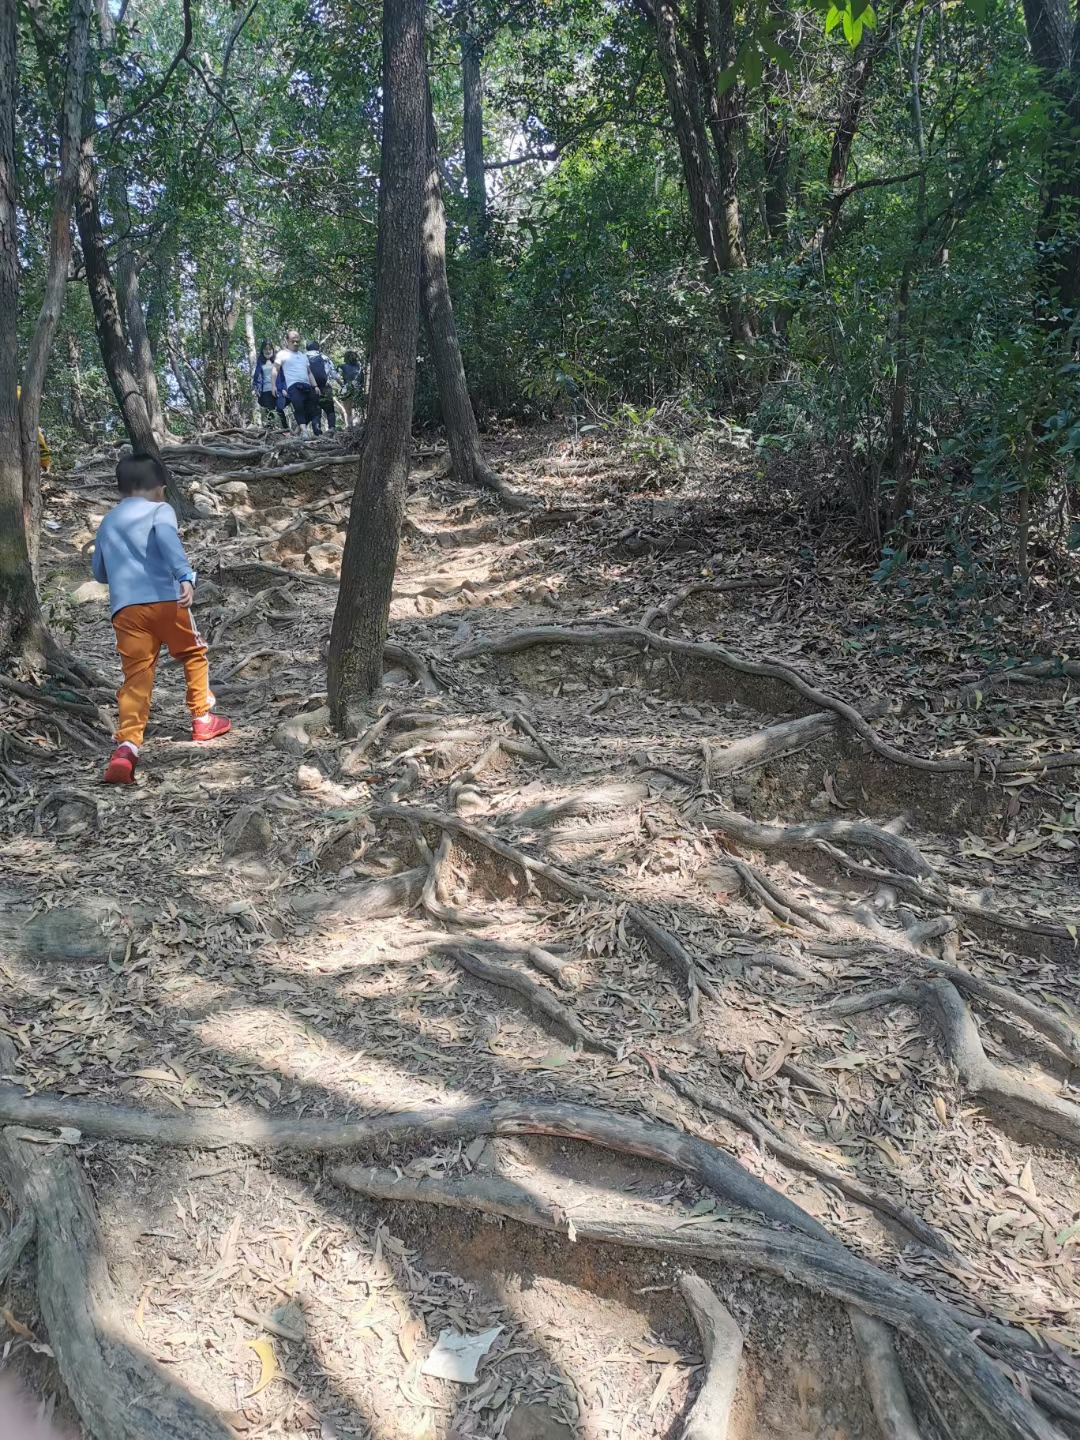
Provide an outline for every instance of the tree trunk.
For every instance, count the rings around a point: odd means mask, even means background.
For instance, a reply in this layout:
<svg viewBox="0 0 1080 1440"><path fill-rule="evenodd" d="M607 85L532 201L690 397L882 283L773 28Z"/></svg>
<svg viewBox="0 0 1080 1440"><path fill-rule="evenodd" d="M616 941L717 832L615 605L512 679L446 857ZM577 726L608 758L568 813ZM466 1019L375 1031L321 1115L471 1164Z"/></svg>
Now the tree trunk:
<svg viewBox="0 0 1080 1440"><path fill-rule="evenodd" d="M159 445L166 441L167 427L159 391L154 356L142 303L135 253L129 237L125 235L118 241L116 265L117 289L135 372L155 437ZM123 210L118 212L114 206L114 217L125 229L130 226L130 214L123 178L115 171L110 178L110 190L123 196Z"/></svg>
<svg viewBox="0 0 1080 1440"><path fill-rule="evenodd" d="M70 394L70 419L72 426L81 439L87 443L92 443L95 437L86 409L82 387L80 354L78 343L73 333L69 331L66 338L67 345Z"/></svg>
<svg viewBox="0 0 1080 1440"><path fill-rule="evenodd" d="M77 219L96 331L104 366L134 452L160 456L160 449L145 400L137 380L126 342L106 250L100 215L92 136L84 138L81 146L78 183ZM188 519L193 513L171 474L166 493L178 516Z"/></svg>
<svg viewBox="0 0 1080 1440"><path fill-rule="evenodd" d="M379 191L375 318L367 424L353 499L329 650L328 689L332 721L340 733L350 727L350 707L373 696L381 683L382 661L402 521L409 460L419 314L419 278L426 141L425 0L383 0L383 128Z"/></svg>
<svg viewBox="0 0 1080 1440"><path fill-rule="evenodd" d="M463 139L468 209L468 220L471 252L475 255L483 254L487 247L489 223L484 162L482 59L482 44L475 30L476 22L475 12L470 6L464 13L460 36L463 94Z"/></svg>
<svg viewBox="0 0 1080 1440"><path fill-rule="evenodd" d="M654 29L657 52L680 154L695 238L700 256L714 274L723 270L722 204L714 161L710 150L692 61L679 41L677 12L671 0L639 0L640 7Z"/></svg>
<svg viewBox="0 0 1080 1440"><path fill-rule="evenodd" d="M485 486L495 491L506 503L522 505L484 459L477 423L468 392L465 372L458 340L446 268L446 230L437 137L429 90L426 85L426 167L422 229L420 296L424 322L433 361L454 476L460 484Z"/></svg>
<svg viewBox="0 0 1080 1440"><path fill-rule="evenodd" d="M42 517L41 473L38 434L42 394L55 333L64 304L71 251L71 224L77 184L87 66L93 8L92 0L71 0L63 97L58 127L60 138L60 163L53 205L48 264L44 294L22 378L19 417L26 543L35 572Z"/></svg>
<svg viewBox="0 0 1080 1440"><path fill-rule="evenodd" d="M1057 102L1058 134L1048 154L1046 195L1040 233L1040 267L1049 291L1057 296L1060 307L1073 310L1073 321L1080 304L1080 227L1076 222L1080 205L1080 160L1075 137L1080 130L1080 12L1074 13L1067 0L1024 0L1023 8L1031 53L1049 93Z"/></svg>
<svg viewBox="0 0 1080 1440"><path fill-rule="evenodd" d="M131 217L126 178L121 169L115 165L109 167L105 181L106 194L118 234L116 249L116 288L133 365L154 435L159 445L165 443L167 428L157 382L153 351L142 306L140 285L134 249L130 237ZM116 23L107 0L95 0L102 42L111 46L115 39ZM120 113L123 104L118 98L108 102L108 112L111 118Z"/></svg>
<svg viewBox="0 0 1080 1440"><path fill-rule="evenodd" d="M18 288L20 275L16 202L15 140L17 0L0 0L0 655L28 656L43 653L44 633L27 547L24 521L23 484L17 393L18 381Z"/></svg>
<svg viewBox="0 0 1080 1440"><path fill-rule="evenodd" d="M246 298L244 302L244 319L245 341L247 351L249 368L249 378L253 376L259 353L254 324L254 316L250 298ZM257 399L249 391L253 421L258 426L261 422L261 412Z"/></svg>

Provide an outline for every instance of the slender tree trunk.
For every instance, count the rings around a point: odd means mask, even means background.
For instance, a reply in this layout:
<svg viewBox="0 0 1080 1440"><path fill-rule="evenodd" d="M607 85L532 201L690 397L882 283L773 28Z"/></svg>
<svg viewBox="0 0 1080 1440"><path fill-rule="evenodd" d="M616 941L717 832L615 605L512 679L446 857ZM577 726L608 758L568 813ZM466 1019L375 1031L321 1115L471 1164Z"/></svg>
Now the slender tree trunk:
<svg viewBox="0 0 1080 1440"><path fill-rule="evenodd" d="M117 165L109 166L105 179L105 190L118 236L116 246L116 289L134 371L142 394L153 433L159 445L164 444L167 437L167 427L159 392L153 351L143 310L136 258L130 234L131 218L126 176ZM112 45L115 38L116 23L107 0L96 0L100 34L105 44ZM108 115L115 117L121 108L118 99L108 103Z"/></svg>
<svg viewBox="0 0 1080 1440"><path fill-rule="evenodd" d="M32 565L36 568L42 517L41 471L38 438L42 394L55 333L64 304L71 251L71 225L77 182L93 0L71 0L63 97L58 123L60 139L60 164L53 204L49 256L44 294L22 378L19 417L26 539Z"/></svg>
<svg viewBox="0 0 1080 1440"><path fill-rule="evenodd" d="M135 253L129 236L125 234L117 243L116 258L116 279L118 296L135 372L155 437L159 445L166 443L167 427L159 391L155 361L142 301ZM114 219L125 227L131 225L124 178L114 171L110 178L110 191L123 196L123 208L121 212L114 207Z"/></svg>
<svg viewBox="0 0 1080 1440"><path fill-rule="evenodd" d="M482 44L476 32L476 15L470 6L464 14L460 37L463 93L463 139L470 246L473 254L483 254L487 247L489 222L484 161L482 59Z"/></svg>
<svg viewBox="0 0 1080 1440"><path fill-rule="evenodd" d="M254 317L252 305L250 298L244 298L244 320L245 340L248 358L249 370L249 377L253 376L259 353L254 324ZM261 411L256 398L250 395L253 422L258 426L261 422Z"/></svg>
<svg viewBox="0 0 1080 1440"><path fill-rule="evenodd" d="M16 195L15 145L17 0L0 0L0 656L35 658L43 654L45 638L26 541L17 390L19 380L18 357L18 310L19 264Z"/></svg>
<svg viewBox="0 0 1080 1440"><path fill-rule="evenodd" d="M68 360L70 418L72 426L80 437L87 443L93 443L94 434L86 409L82 386L80 353L78 343L73 333L69 331L66 337Z"/></svg>
<svg viewBox="0 0 1080 1440"><path fill-rule="evenodd" d="M1040 267L1050 293L1056 294L1060 307L1072 309L1074 322L1080 307L1080 156L1075 138L1080 131L1080 13L1065 0L1024 0L1023 7L1032 57L1040 70L1047 90L1057 103L1058 141L1048 152L1046 192L1040 234Z"/></svg>
<svg viewBox="0 0 1080 1440"><path fill-rule="evenodd" d="M92 137L84 137L81 147L76 213L96 331L105 369L134 451L160 456L160 448L143 395L137 380L127 346L109 265L100 216ZM189 518L193 513L171 474L167 490L169 500L180 518Z"/></svg>
<svg viewBox="0 0 1080 1440"><path fill-rule="evenodd" d="M425 0L383 0L383 130L379 188L375 318L368 416L351 511L329 651L328 688L332 721L340 733L351 728L350 709L369 700L379 688L408 474L419 314L419 279L426 139Z"/></svg>
<svg viewBox="0 0 1080 1440"><path fill-rule="evenodd" d="M705 128L693 65L678 37L678 16L672 0L639 0L639 7L654 29L657 52L676 136L698 252L713 274L723 270L722 203L716 171Z"/></svg>
<svg viewBox="0 0 1080 1440"><path fill-rule="evenodd" d="M429 90L426 86L426 168L422 232L420 298L455 478L464 485L480 485L494 490L506 504L520 508L525 503L518 500L484 459L477 423L468 392L465 371L458 340L446 268L446 230L437 137Z"/></svg>

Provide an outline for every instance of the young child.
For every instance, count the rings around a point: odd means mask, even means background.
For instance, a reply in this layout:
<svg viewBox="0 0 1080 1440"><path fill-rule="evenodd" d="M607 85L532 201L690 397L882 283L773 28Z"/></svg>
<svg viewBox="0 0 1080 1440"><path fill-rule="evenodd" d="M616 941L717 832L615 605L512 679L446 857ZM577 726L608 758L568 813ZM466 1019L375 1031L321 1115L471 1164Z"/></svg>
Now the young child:
<svg viewBox="0 0 1080 1440"><path fill-rule="evenodd" d="M107 783L131 783L149 713L157 659L162 643L184 666L187 685L186 701L193 718L193 740L208 741L231 730L230 719L210 713L215 700L208 687L207 647L199 635L191 612L196 576L183 549L173 508L164 501L168 472L161 460L149 455L134 455L120 459L116 472L121 501L100 523L91 564L95 579L109 584L111 616L125 681L117 693L119 707L118 744L107 765L104 778Z"/></svg>

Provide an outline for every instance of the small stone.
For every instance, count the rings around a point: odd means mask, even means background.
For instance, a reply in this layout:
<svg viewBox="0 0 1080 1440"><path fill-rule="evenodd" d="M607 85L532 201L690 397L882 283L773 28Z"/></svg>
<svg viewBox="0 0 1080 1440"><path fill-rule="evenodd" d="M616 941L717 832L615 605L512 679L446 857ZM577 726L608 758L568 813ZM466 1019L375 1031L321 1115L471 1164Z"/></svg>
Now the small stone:
<svg viewBox="0 0 1080 1440"><path fill-rule="evenodd" d="M503 1431L504 1440L573 1440L574 1432L569 1425L559 1419L547 1404L528 1403L515 1406Z"/></svg>
<svg viewBox="0 0 1080 1440"><path fill-rule="evenodd" d="M694 722L701 722L703 719L702 713L695 707L690 705L681 707L680 714L684 719Z"/></svg>
<svg viewBox="0 0 1080 1440"><path fill-rule="evenodd" d="M223 853L229 857L240 855L265 855L271 847L273 838L269 820L262 810L254 806L243 806L226 826L223 836Z"/></svg>
<svg viewBox="0 0 1080 1440"><path fill-rule="evenodd" d="M315 766L299 765L296 776L296 786L298 790L310 792L320 790L324 784L324 776Z"/></svg>
<svg viewBox="0 0 1080 1440"><path fill-rule="evenodd" d="M196 492L192 498L193 507L198 515L206 518L217 515L221 508L215 496L202 492Z"/></svg>
<svg viewBox="0 0 1080 1440"><path fill-rule="evenodd" d="M250 494L248 486L245 482L238 480L223 482L216 487L216 494L237 505L247 505L250 501Z"/></svg>
<svg viewBox="0 0 1080 1440"><path fill-rule="evenodd" d="M344 546L338 542L331 540L311 546L306 553L307 562L317 574L327 574L340 575Z"/></svg>
<svg viewBox="0 0 1080 1440"><path fill-rule="evenodd" d="M69 598L74 604L79 605L93 601L107 601L109 596L109 585L89 579L70 592Z"/></svg>

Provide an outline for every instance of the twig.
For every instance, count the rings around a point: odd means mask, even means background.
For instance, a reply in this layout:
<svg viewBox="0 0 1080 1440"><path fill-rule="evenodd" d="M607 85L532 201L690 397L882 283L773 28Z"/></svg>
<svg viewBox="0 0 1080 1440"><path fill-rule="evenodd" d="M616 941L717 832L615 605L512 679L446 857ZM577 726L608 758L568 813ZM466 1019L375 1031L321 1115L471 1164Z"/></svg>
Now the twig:
<svg viewBox="0 0 1080 1440"><path fill-rule="evenodd" d="M649 630L660 619L669 620L677 609L696 595L704 593L717 594L779 588L780 582L766 578L751 578L712 582L704 581L689 584L663 604L648 608L640 620L641 629Z"/></svg>

